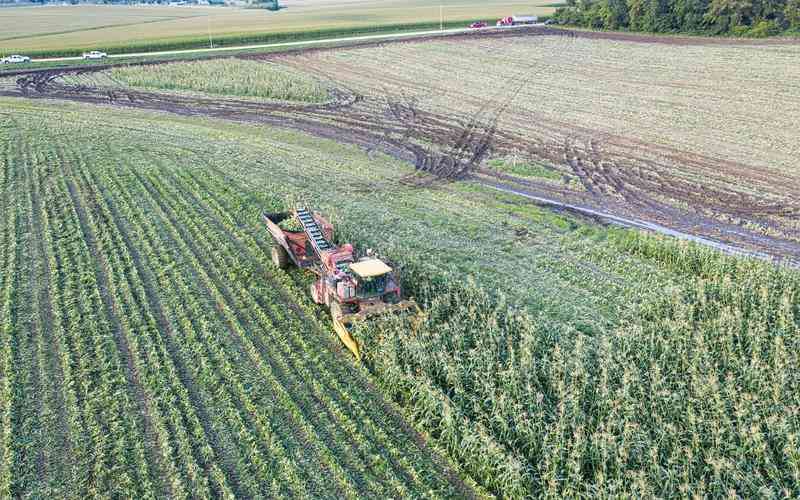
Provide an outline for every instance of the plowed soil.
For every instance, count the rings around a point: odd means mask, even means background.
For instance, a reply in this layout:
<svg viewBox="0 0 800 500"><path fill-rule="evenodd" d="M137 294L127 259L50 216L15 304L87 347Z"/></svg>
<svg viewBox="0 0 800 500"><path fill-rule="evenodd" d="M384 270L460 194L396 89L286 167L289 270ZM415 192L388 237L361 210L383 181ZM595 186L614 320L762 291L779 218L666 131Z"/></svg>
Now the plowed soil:
<svg viewBox="0 0 800 500"><path fill-rule="evenodd" d="M630 134L615 134L517 104L519 94L528 90L545 69L523 61L511 68L476 68L475 74L494 76L494 89L480 92L458 83L428 79L448 72L448 50L465 42L482 52L475 61L485 61L540 38L588 39L603 43L635 43L697 46L747 47L754 43L777 47L791 43L784 40L761 42L566 31L541 28L514 32L491 31L437 40L416 40L346 49L348 57L340 57L341 49L318 49L262 57L315 74L331 82L330 101L318 106L179 95L122 88L64 84L63 77L98 70L68 69L35 72L18 76L14 87L5 87L0 94L39 99L60 99L283 126L381 151L412 162L422 174L408 181L427 183L432 179L470 179L505 186L559 203L662 225L674 230L715 240L752 252L790 260L800 259L800 199L800 176L790 169L768 168L697 149L650 141ZM510 174L487 167L486 159L513 155L578 181L580 187ZM428 59L408 59L409 53L392 47L419 46L426 44L437 47ZM601 71L605 61L587 63L586 72ZM621 85L632 75L619 73ZM379 63L387 68L381 72L370 65Z"/></svg>

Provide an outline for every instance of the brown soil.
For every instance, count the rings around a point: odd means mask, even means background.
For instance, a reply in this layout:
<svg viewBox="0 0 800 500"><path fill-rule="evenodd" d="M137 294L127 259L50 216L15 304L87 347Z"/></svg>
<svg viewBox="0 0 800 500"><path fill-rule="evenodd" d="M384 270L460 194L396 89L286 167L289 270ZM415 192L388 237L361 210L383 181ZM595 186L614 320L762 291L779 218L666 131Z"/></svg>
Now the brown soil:
<svg viewBox="0 0 800 500"><path fill-rule="evenodd" d="M482 103L479 111L472 116L460 116L446 110L440 113L418 109L413 99L381 92L366 96L342 87L330 89L330 102L312 105L192 97L127 89L111 89L64 85L60 76L96 70L83 68L48 70L25 74L17 80L17 88L0 95L69 100L171 112L179 115L212 117L244 122L263 123L305 131L314 135L382 151L414 164L426 177L415 176L412 182L423 183L436 179L494 179L546 195L551 199L632 217L783 258L800 258L800 234L792 223L800 214L800 205L792 194L800 190L800 182L795 178L776 178L748 166L584 129L566 123L536 121L542 132L537 136L498 126L498 118L530 77L521 72L500 83L498 97ZM515 31L491 31L453 36L497 38L541 36L562 36L660 43L700 44L713 43L787 43L782 40L760 41L681 37L660 37L615 33L574 31L545 28ZM555 171L578 178L585 192L544 182L501 175L485 169L476 175L487 157L513 152ZM772 187L770 196L748 194L723 183L698 184L695 180L675 175L675 165L687 166L701 178L715 178L723 174L740 178L744 184ZM336 78L304 59L304 68L334 82ZM281 58L291 65L293 55L269 54L244 57L259 59ZM370 43L365 45L420 42L404 40ZM336 49L303 49L303 53Z"/></svg>

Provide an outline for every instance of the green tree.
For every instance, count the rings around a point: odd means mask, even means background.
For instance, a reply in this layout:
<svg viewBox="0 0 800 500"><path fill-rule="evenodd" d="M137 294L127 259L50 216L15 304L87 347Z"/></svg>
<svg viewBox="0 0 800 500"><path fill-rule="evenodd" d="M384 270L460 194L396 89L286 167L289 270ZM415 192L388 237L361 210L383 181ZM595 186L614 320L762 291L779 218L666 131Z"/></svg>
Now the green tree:
<svg viewBox="0 0 800 500"><path fill-rule="evenodd" d="M645 29L644 25L646 5L646 0L627 0L629 21L630 28L635 31L644 31Z"/></svg>
<svg viewBox="0 0 800 500"><path fill-rule="evenodd" d="M670 7L669 0L643 0L642 6L642 10L639 22L641 31L652 32L665 32L674 30L674 24Z"/></svg>
<svg viewBox="0 0 800 500"><path fill-rule="evenodd" d="M628 26L628 5L625 0L605 0L601 10L602 15L604 22L604 26L609 29L619 29Z"/></svg>
<svg viewBox="0 0 800 500"><path fill-rule="evenodd" d="M565 24L576 24L595 28L618 29L629 28L634 31L655 32L702 32L711 31L719 34L730 33L738 35L762 37L776 35L787 28L800 29L800 0L568 0L568 5L559 9L555 17Z"/></svg>
<svg viewBox="0 0 800 500"><path fill-rule="evenodd" d="M726 33L734 31L735 28L749 24L753 14L753 0L712 0L705 18L709 24L715 26L718 33Z"/></svg>
<svg viewBox="0 0 800 500"><path fill-rule="evenodd" d="M695 32L702 31L705 27L705 22L704 17L709 5L707 0L674 0L672 7L672 11L676 24L681 31Z"/></svg>
<svg viewBox="0 0 800 500"><path fill-rule="evenodd" d="M800 0L788 0L784 9L784 17L790 28L795 29L800 29Z"/></svg>
<svg viewBox="0 0 800 500"><path fill-rule="evenodd" d="M782 24L784 17L784 11L786 4L786 0L754 0L753 9L753 16L754 20L774 20Z"/></svg>

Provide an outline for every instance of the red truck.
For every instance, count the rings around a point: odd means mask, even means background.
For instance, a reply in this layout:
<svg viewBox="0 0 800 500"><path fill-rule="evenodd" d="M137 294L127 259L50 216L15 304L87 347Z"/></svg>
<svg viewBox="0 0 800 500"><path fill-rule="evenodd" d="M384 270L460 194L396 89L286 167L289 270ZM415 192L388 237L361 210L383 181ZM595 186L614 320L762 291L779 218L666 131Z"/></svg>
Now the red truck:
<svg viewBox="0 0 800 500"><path fill-rule="evenodd" d="M509 26L528 25L532 25L537 24L538 20L538 16L508 16L504 17L497 21L496 26L501 27Z"/></svg>

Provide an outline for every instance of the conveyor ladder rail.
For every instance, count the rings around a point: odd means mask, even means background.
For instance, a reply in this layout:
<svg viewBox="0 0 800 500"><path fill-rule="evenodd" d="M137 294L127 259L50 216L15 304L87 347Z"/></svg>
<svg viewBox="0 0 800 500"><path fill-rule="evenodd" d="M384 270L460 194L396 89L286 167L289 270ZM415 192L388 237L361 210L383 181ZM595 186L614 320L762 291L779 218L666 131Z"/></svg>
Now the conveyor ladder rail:
<svg viewBox="0 0 800 500"><path fill-rule="evenodd" d="M321 252L333 249L334 247L325 237L325 236L311 212L304 208L300 208L296 210L297 217L301 224L317 256L321 261Z"/></svg>

